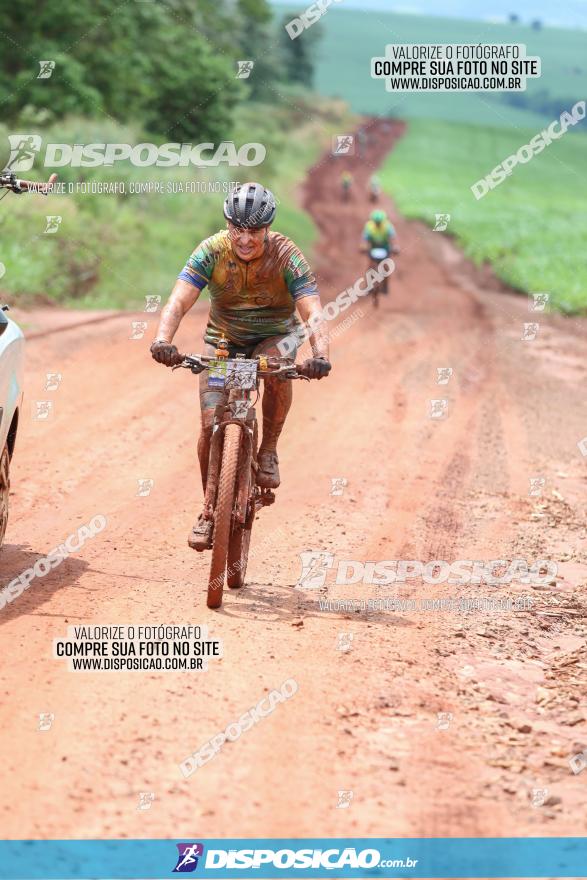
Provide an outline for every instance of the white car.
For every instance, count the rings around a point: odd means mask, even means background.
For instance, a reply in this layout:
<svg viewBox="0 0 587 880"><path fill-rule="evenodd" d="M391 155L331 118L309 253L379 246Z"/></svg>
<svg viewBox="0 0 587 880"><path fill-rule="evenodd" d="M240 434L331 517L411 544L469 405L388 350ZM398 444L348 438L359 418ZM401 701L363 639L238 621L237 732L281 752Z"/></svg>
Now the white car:
<svg viewBox="0 0 587 880"><path fill-rule="evenodd" d="M24 341L23 335L18 325L7 316L6 311L7 307L3 305L0 309L0 476L0 547L4 539L8 520L10 479L10 465L14 451L19 420L22 409L23 385Z"/></svg>

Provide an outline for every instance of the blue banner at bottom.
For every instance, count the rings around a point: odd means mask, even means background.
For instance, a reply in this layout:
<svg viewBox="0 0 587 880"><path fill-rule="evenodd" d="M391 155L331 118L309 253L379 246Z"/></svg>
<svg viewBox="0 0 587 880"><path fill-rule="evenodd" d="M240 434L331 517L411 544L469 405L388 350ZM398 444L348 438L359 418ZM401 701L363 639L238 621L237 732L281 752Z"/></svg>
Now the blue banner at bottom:
<svg viewBox="0 0 587 880"><path fill-rule="evenodd" d="M202 878L310 878L540 878L587 877L587 838L467 838L395 839L375 838L323 839L185 839L179 840L130 840L0 841L0 880L135 880L176 877L180 873Z"/></svg>

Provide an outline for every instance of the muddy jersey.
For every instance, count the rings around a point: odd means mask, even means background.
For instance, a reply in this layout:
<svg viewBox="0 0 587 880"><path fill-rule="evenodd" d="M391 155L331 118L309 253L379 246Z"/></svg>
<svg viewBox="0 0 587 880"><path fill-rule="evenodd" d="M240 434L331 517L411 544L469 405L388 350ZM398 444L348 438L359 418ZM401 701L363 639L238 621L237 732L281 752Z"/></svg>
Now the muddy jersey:
<svg viewBox="0 0 587 880"><path fill-rule="evenodd" d="M215 344L223 333L232 344L245 346L272 336L289 334L296 331L299 323L295 315L295 304L300 298L317 294L316 280L306 260L293 242L282 234L269 231L263 254L258 258L247 262L239 259L232 248L228 230L223 230L203 241L191 255L179 278L199 288L208 287L210 298L210 313L204 337L205 341Z"/></svg>

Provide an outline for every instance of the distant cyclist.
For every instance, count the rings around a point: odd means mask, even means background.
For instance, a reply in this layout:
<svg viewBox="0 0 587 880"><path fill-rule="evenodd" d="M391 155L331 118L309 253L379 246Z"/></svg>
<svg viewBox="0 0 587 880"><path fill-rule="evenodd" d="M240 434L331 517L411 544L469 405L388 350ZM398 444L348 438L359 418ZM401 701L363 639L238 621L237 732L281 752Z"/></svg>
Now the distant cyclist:
<svg viewBox="0 0 587 880"><path fill-rule="evenodd" d="M361 251L369 253L370 263L379 262L391 254L399 253L396 232L385 211L380 208L372 212L363 230ZM381 293L388 293L387 277L381 282Z"/></svg>
<svg viewBox="0 0 587 880"><path fill-rule="evenodd" d="M353 178L351 173L347 170L342 172L340 180L341 181L342 195L343 201L348 201L350 197L353 183Z"/></svg>
<svg viewBox="0 0 587 880"><path fill-rule="evenodd" d="M370 179L369 184L369 197L371 202L377 202L381 193L381 187L379 179L377 176L373 175Z"/></svg>
<svg viewBox="0 0 587 880"><path fill-rule="evenodd" d="M358 149L358 153L360 159L364 156L368 142L368 136L366 130L361 126L358 130L357 135Z"/></svg>

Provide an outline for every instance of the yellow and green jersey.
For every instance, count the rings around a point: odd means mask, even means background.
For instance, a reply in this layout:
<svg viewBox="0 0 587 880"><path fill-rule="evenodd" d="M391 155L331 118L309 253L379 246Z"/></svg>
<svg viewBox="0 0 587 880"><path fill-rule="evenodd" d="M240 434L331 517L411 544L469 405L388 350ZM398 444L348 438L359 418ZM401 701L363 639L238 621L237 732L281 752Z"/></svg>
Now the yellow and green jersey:
<svg viewBox="0 0 587 880"><path fill-rule="evenodd" d="M369 220L366 224L363 231L363 239L369 243L373 247L381 247L389 250L391 246L391 239L396 236L395 230L391 222L386 219L382 224L376 224L373 220Z"/></svg>
<svg viewBox="0 0 587 880"><path fill-rule="evenodd" d="M272 336L294 333L299 324L295 314L295 302L303 297L318 295L315 277L301 252L289 238L277 232L269 231L263 254L258 258L247 262L240 259L233 250L228 230L223 230L203 241L193 252L179 277L200 289L208 287L210 298L210 312L204 340L214 345L223 334L233 344L246 346Z"/></svg>

